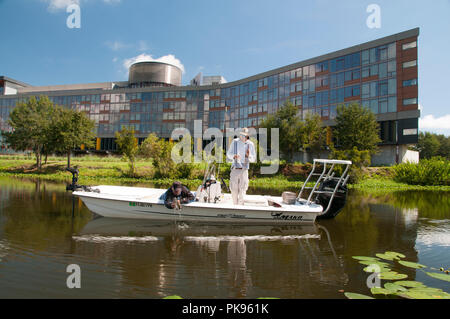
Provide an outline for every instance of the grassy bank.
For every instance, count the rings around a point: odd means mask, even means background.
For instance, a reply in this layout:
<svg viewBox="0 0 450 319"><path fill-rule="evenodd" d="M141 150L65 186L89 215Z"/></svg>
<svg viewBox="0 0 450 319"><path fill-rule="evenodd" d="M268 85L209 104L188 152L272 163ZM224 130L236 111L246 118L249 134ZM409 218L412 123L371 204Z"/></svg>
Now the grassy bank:
<svg viewBox="0 0 450 319"><path fill-rule="evenodd" d="M79 184L112 184L116 185L123 184L142 185L165 188L172 183L172 179L163 178L153 179L154 172L152 164L148 161L140 161L136 163L137 174L133 177L128 175L128 163L119 157L113 156L104 157L94 156L85 156L72 158L72 165L80 170ZM71 174L65 170L67 160L63 157L49 157L47 162L40 171L36 169L34 158L22 155L0 155L0 175L22 178L36 178L64 182L70 182ZM450 191L450 186L422 186L396 182L391 177L391 168L371 168L366 172L367 177L362 180L357 184L351 184L348 188L370 192L386 192L404 190L417 190ZM303 180L280 172L276 175L263 177L257 176L250 179L250 188L261 190L298 190L303 184ZM179 180L191 188L195 188L202 182L203 169L200 164L192 173L190 177ZM228 182L228 177L225 173L224 178Z"/></svg>

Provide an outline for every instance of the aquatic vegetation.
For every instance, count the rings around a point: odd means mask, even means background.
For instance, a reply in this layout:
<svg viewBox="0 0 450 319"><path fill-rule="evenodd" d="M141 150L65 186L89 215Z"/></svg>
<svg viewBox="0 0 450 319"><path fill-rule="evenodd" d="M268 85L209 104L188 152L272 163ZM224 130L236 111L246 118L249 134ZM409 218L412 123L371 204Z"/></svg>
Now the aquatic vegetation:
<svg viewBox="0 0 450 319"><path fill-rule="evenodd" d="M383 253L376 253L377 257L363 256L353 256L352 258L356 260L361 264L368 266L363 269L366 272L377 272L378 279L382 280L395 281L386 283L385 282L384 287L374 287L370 288L370 293L374 296L384 296L384 298L390 298L395 297L411 299L450 299L450 294L441 289L427 286L421 282L404 280L409 276L407 275L390 270L395 267L399 269L399 266L416 269L416 271L422 271L430 277L441 280L450 282L450 275L444 272L444 268L438 269L442 272L427 272L422 269L426 268L433 269L421 264L409 261L401 260L407 256L396 252L388 251ZM346 292L344 295L349 299L374 299L372 297L356 293ZM379 260L382 259L391 263L382 262Z"/></svg>

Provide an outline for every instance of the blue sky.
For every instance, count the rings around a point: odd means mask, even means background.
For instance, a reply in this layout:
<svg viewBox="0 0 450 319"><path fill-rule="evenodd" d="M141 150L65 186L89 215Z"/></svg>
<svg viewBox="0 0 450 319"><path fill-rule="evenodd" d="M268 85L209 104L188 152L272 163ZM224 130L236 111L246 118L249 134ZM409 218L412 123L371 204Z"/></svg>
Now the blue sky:
<svg viewBox="0 0 450 319"><path fill-rule="evenodd" d="M222 75L230 82L293 63L420 26L419 47L419 100L422 110L421 129L450 135L450 114L447 79L450 73L449 53L450 49L449 33L450 29L450 0L417 1L413 0L380 1L344 0L340 1L326 0L307 1L295 0L191 0L187 1L169 0L163 1L141 0L0 0L0 27L2 31L0 57L0 74L34 85L45 85L115 81L128 79L126 66L140 57L167 60L180 64L184 67L183 84L188 83L200 70L205 75ZM81 11L81 28L67 28L66 21L70 14L65 9L72 3L79 4ZM366 10L370 4L377 4L381 10L381 28L367 28L366 21L369 15Z"/></svg>

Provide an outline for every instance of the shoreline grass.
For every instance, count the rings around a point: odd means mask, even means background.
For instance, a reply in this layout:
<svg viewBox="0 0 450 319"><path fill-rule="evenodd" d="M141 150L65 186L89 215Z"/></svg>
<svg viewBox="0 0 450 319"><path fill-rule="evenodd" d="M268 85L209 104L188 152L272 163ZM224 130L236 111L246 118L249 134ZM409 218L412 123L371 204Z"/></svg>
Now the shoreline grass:
<svg viewBox="0 0 450 319"><path fill-rule="evenodd" d="M72 166L78 167L80 172L79 179L79 184L114 184L145 185L164 188L169 186L174 180L167 178L151 178L152 164L148 161L136 161L138 177L131 177L127 175L128 163L119 157L110 156L106 157L92 156L72 157ZM70 183L72 175L65 170L67 160L63 157L48 157L48 164L43 164L43 168L39 171L34 168L34 158L24 155L0 155L0 176L6 176L20 178L45 180ZM412 185L397 182L385 174L379 176L375 173L356 184L349 184L349 189L373 193L384 193L394 191L450 191L450 186L428 186ZM279 173L269 177L255 177L250 179L249 184L250 188L261 190L299 190L305 181L294 180ZM197 177L190 179L180 179L181 182L191 188L196 188L201 183L201 179ZM225 181L229 184L229 176L223 176ZM387 168L383 167L379 170L384 172ZM376 172L376 167L370 169Z"/></svg>

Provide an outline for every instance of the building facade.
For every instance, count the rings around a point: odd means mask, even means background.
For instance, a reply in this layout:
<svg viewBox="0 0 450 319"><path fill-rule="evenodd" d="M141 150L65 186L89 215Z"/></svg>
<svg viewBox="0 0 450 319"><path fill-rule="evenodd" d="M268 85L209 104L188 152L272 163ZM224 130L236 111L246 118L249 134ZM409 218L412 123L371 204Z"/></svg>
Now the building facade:
<svg viewBox="0 0 450 319"><path fill-rule="evenodd" d="M2 76L0 80L0 130L10 130L8 123L9 114L17 103L24 102L31 96L47 95L54 103L86 113L96 124L97 150L115 150L114 133L125 127L133 127L137 136L142 140L152 132L161 137L169 138L173 129L184 126L193 132L195 120L202 120L203 128L214 127L221 128L256 127L269 114L273 113L288 100L298 107L298 114L302 117L312 113L319 114L325 126L334 126L337 105L357 102L370 109L376 114L381 130L381 153L373 158L375 164L391 164L416 157L407 148L418 141L418 119L420 115L418 104L418 43L419 29L417 28L303 61L233 82L220 81L210 85L200 85L198 79L187 86L181 86L181 72L177 67L155 62L136 63L130 67L129 81L36 87ZM2 151L7 152L7 146L2 143Z"/></svg>

